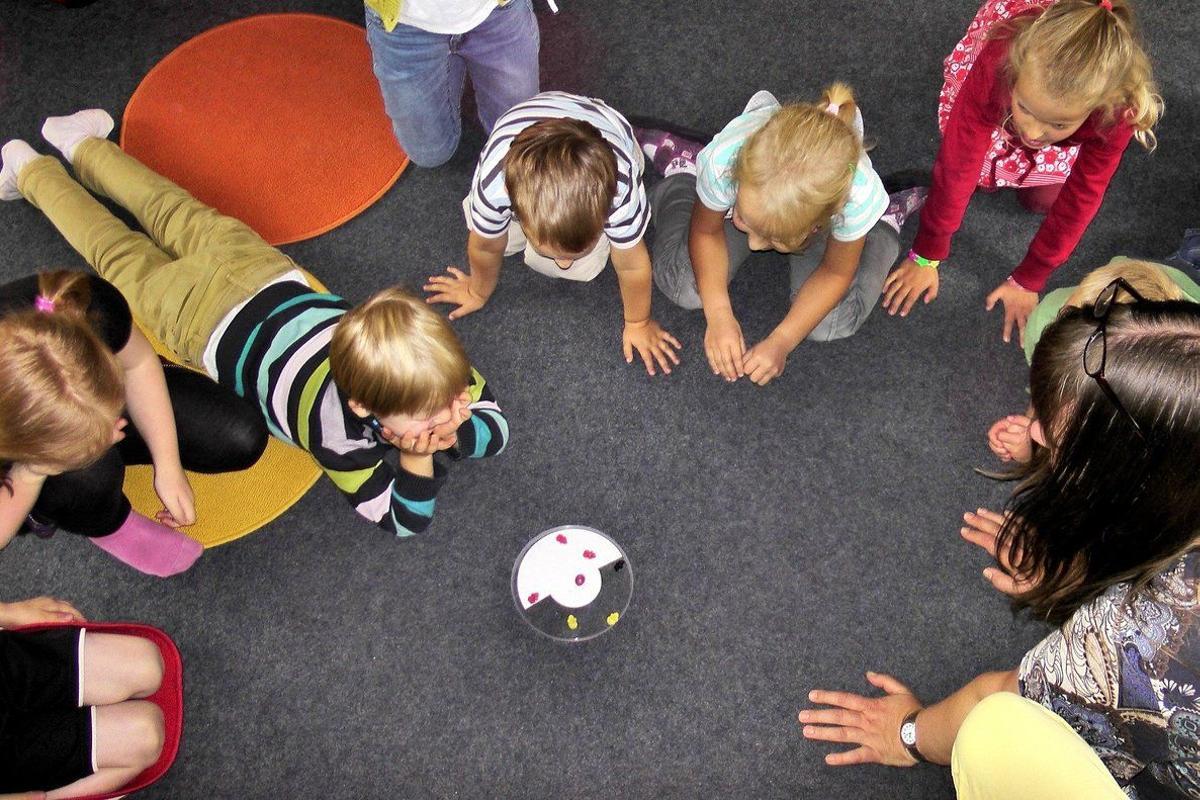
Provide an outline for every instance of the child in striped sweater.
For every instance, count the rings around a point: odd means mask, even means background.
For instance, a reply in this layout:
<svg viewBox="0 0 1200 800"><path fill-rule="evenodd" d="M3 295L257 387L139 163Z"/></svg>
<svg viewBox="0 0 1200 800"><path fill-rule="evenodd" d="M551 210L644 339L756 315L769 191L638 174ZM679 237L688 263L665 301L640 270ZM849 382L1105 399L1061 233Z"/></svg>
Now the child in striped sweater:
<svg viewBox="0 0 1200 800"><path fill-rule="evenodd" d="M294 262L240 222L215 212L105 139L113 127L112 117L98 109L48 120L42 134L73 165L82 184L131 211L148 236L129 230L66 174L59 161L38 155L27 143L13 139L0 152L0 198L24 197L41 209L90 264L125 295L135 316L188 365L201 369L259 407L272 434L310 452L360 515L403 537L423 531L431 522L436 495L447 474L443 456L477 458L498 454L507 443L508 425L485 380L472 366L448 323L419 300L396 288L381 291L356 308L338 296L314 289ZM399 470L383 459L392 447L399 450Z"/></svg>

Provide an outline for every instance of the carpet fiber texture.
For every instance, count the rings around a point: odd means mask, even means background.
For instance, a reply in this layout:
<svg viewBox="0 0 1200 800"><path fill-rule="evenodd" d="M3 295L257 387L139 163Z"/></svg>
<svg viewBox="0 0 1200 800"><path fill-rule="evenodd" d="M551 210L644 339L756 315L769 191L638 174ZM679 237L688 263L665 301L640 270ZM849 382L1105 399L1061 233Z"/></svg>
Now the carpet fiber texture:
<svg viewBox="0 0 1200 800"><path fill-rule="evenodd" d="M361 522L323 478L294 508L259 533L207 553L189 573L163 582L138 576L76 537L22 538L0 553L3 600L50 592L72 600L94 619L140 619L169 630L183 650L187 672L187 726L178 763L145 798L608 799L949 800L954 794L946 769L827 768L822 760L829 747L804 741L794 715L812 687L867 690L863 670L890 671L928 700L938 699L985 670L1011 669L1047 629L1014 617L980 574L988 559L958 536L962 512L1001 503L1010 487L978 477L971 467L994 466L983 437L992 420L1025 407L1027 371L1019 349L1000 341L1000 318L984 310L984 298L1020 260L1037 225L1009 193L976 196L942 271L941 296L904 319L876 311L848 341L797 347L780 379L764 389L714 378L703 359L703 315L674 308L656 291L655 316L684 343L683 362L670 377L652 379L620 357L621 305L611 269L588 285L545 279L510 258L489 306L453 324L512 421L510 449L489 462L454 465L428 533L403 542ZM697 130L719 130L760 87L786 98L813 98L834 78L856 87L879 172L932 165L942 62L977 10L977 0L695 0L686 4L632 0L561 0L554 16L540 0L542 86L600 96L620 111L675 120ZM223 22L278 9L327 14L361 25L362 8L352 0L101 1L78 11L33 0L0 0L2 135L35 139L43 117L89 106L120 110L149 68L182 43ZM1144 26L1167 108L1154 155L1131 147L1094 224L1050 287L1066 286L1117 253L1156 257L1174 251L1184 228L1200 224L1200 90L1193 1L1143 2ZM438 170L410 169L375 205L326 235L284 247L289 255L353 302L392 282L415 286L466 256L462 203L483 139L469 124L457 156ZM638 573L632 603L614 631L581 646L564 646L535 634L517 616L508 588L513 559L536 533L567 522L595 527L621 543ZM83 265L36 209L16 202L0 208L1 278L14 278L46 265ZM787 262L770 254L752 257L733 284L733 302L749 341L763 337L787 310Z"/></svg>

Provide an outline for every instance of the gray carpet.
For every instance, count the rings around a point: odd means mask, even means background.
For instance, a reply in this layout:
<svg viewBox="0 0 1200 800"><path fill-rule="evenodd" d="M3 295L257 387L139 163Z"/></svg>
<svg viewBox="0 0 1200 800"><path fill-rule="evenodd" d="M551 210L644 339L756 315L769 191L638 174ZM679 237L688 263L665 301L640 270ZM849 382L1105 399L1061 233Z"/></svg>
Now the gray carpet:
<svg viewBox="0 0 1200 800"><path fill-rule="evenodd" d="M188 574L166 581L140 577L78 538L18 539L0 557L5 600L47 592L71 599L94 618L143 620L171 631L187 659L186 733L178 763L147 798L836 798L953 797L946 769L828 768L820 760L828 748L803 741L794 715L811 687L865 688L863 669L891 671L934 700L986 669L1011 668L1045 629L1013 618L979 573L986 559L956 535L962 511L1001 502L1006 489L971 473L990 462L983 435L991 420L1024 405L1025 365L1017 347L1000 343L998 315L983 312L983 297L1018 260L1036 225L1008 193L975 198L943 275L940 299L903 320L878 313L849 341L799 346L782 377L765 389L715 380L703 360L703 319L654 297L657 317L685 343L684 363L671 377L652 379L620 359L619 300L611 269L589 286L546 280L511 260L488 308L455 324L510 416L514 440L503 457L454 469L430 532L416 541L398 541L358 521L327 481L267 530L208 553ZM556 18L541 5L543 85L601 96L618 109L716 130L759 88L809 98L834 77L857 87L880 172L933 162L940 63L975 12L977 0L837 2L565 0ZM360 21L355 0L101 1L77 11L40 0L0 0L0 134L35 139L42 117L92 105L119 113L146 70L177 45L218 23L264 11L307 10ZM1132 147L1097 220L1053 285L1065 285L1114 254L1163 255L1200 216L1196 175L1199 54L1184 32L1195 27L1192 2L1148 2L1146 25L1168 109L1156 155ZM330 234L284 249L351 300L396 280L412 284L464 257L465 232L459 209L482 137L475 128L451 164L435 171L411 169L375 207ZM615 535L631 555L636 585L630 612L612 633L583 646L562 646L536 636L516 615L507 587L512 560L532 534L567 521L591 525ZM10 279L49 265L84 266L33 207L18 202L0 208L1 279ZM786 271L779 257L757 256L736 281L733 298L749 339L763 336L786 310Z"/></svg>

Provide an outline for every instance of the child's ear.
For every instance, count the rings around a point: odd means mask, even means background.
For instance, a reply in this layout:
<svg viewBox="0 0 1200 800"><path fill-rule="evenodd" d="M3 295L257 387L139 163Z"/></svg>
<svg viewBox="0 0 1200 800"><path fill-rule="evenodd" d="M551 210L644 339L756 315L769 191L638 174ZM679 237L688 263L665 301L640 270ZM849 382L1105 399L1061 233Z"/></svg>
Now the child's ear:
<svg viewBox="0 0 1200 800"><path fill-rule="evenodd" d="M359 402L353 399L348 399L347 404L353 413L357 416L364 419L374 415Z"/></svg>
<svg viewBox="0 0 1200 800"><path fill-rule="evenodd" d="M1034 420L1031 424L1029 428L1030 439L1042 447L1046 447L1046 440L1043 428L1041 424L1040 420Z"/></svg>

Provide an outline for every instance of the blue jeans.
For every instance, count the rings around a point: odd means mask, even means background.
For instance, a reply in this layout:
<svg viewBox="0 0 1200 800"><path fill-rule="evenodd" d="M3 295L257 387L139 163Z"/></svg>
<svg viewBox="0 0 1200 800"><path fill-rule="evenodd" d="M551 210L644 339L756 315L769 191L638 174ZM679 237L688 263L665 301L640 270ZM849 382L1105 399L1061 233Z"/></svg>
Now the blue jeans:
<svg viewBox="0 0 1200 800"><path fill-rule="evenodd" d="M1190 229L1185 232L1183 241L1178 251L1165 261L1168 265L1190 272L1190 275L1195 278L1200 274L1200 228L1196 229Z"/></svg>
<svg viewBox="0 0 1200 800"><path fill-rule="evenodd" d="M451 35L434 33L400 23L388 34L376 12L366 7L367 39L372 51L373 66L397 139L413 163L427 168L445 163L456 151L461 135L461 102L466 74L470 75L475 92L480 120L488 135L498 118L514 105L539 93L539 31L531 0L512 0L506 6L497 6L481 24L464 34Z"/></svg>

